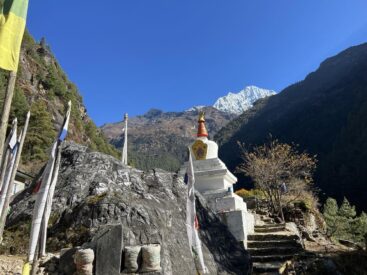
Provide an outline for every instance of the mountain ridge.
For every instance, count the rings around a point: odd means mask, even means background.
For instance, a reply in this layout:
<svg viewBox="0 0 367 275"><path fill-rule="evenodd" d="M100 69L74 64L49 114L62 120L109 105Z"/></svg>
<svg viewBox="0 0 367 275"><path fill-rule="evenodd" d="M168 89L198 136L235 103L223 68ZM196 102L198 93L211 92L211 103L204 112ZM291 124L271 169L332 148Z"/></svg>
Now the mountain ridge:
<svg viewBox="0 0 367 275"><path fill-rule="evenodd" d="M340 201L345 196L362 209L367 209L367 204L362 194L366 191L363 183L367 180L367 172L363 165L367 160L367 143L364 138L367 134L367 43L345 49L335 56L329 58L322 62L317 70L309 74L304 80L289 86L276 95L257 102L253 108L239 116L218 132L215 138L220 144L220 156L228 165L230 169L234 169L242 161L238 151L237 141L243 142L250 146L260 145L268 141L270 135L282 142L299 144L299 150L306 150L311 154L317 154L319 163L315 176L316 185L328 196L336 197ZM250 182L241 176L242 186L246 186Z"/></svg>

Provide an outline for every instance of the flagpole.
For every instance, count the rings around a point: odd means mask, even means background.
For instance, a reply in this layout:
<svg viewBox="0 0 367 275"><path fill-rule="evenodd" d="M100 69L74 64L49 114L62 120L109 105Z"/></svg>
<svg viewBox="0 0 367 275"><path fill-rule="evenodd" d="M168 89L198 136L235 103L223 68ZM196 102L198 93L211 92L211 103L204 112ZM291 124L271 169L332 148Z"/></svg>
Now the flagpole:
<svg viewBox="0 0 367 275"><path fill-rule="evenodd" d="M6 134L9 117L11 106L13 96L14 92L16 79L16 74L18 74L14 71L11 71L9 75L7 88L4 100L3 105L2 113L0 123L0 162L2 162L3 156L4 143L6 138Z"/></svg>
<svg viewBox="0 0 367 275"><path fill-rule="evenodd" d="M8 165L10 151L6 146L3 151L3 159L1 168L0 181L0 190L2 189L5 178L6 173L6 169ZM17 128L17 119L15 118L12 123L12 130L9 135L5 143L5 144L9 144L9 142L14 132Z"/></svg>
<svg viewBox="0 0 367 275"><path fill-rule="evenodd" d="M128 115L126 112L124 118L125 123L124 136L124 141L122 155L122 164L127 165L128 165L127 152L127 141L128 135L127 137L128 125Z"/></svg>
<svg viewBox="0 0 367 275"><path fill-rule="evenodd" d="M52 146L50 157L43 173L41 186L39 191L37 197L33 211L32 220L32 225L30 234L29 249L26 266L30 265L37 257L36 252L37 247L40 242L41 234L41 224L44 218L45 211L46 211L50 188L52 181L55 168L56 165L57 151L59 143L64 140L67 134L70 117L71 109L71 100L68 104L68 109L66 115L63 125L60 130L57 138Z"/></svg>
<svg viewBox="0 0 367 275"><path fill-rule="evenodd" d="M15 164L13 168L9 185L7 192L6 198L4 203L3 212L1 213L0 222L0 241L2 241L3 233L5 225L8 210L10 202L10 200L12 196L12 190L13 188L16 175L17 169L19 165L21 157L23 146L27 132L30 118L30 112L28 111L20 142L15 161Z"/></svg>
<svg viewBox="0 0 367 275"><path fill-rule="evenodd" d="M41 227L42 227L40 243L40 253L41 257L47 256L46 255L46 250L47 232L48 222L50 217L52 206L52 202L54 194L55 188L57 182L59 171L61 159L61 149L62 143L61 141L58 147L55 163L53 176L50 187L46 205L45 212L43 218Z"/></svg>

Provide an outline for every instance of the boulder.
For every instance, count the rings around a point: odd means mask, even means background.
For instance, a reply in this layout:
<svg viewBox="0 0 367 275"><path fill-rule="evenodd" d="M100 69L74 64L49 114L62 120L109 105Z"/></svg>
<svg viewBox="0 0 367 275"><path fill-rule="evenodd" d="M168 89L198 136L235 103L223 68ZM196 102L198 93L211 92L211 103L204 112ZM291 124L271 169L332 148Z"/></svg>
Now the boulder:
<svg viewBox="0 0 367 275"><path fill-rule="evenodd" d="M96 254L96 275L102 275L106 274L113 275L120 275L121 268L121 264L123 245L123 232L122 225L115 225L113 226L109 226L99 237L96 241L96 248L95 246Z"/></svg>
<svg viewBox="0 0 367 275"><path fill-rule="evenodd" d="M186 194L187 189L182 178L176 174L157 169L146 172L123 166L119 160L101 153L89 151L86 147L71 143L66 143L62 149L62 157L60 171L53 202L50 223L48 231L48 250L58 251L63 247L80 246L91 241L106 225L119 225L123 226L122 241L125 246L159 244L161 248L161 260L162 274L196 274L195 267L189 248L185 224ZM214 213L207 207L205 199L198 195L197 208L205 263L211 274L247 274L250 267L248 254L244 249L235 239ZM7 225L16 228L30 222L35 200L32 186L20 193L14 201Z"/></svg>

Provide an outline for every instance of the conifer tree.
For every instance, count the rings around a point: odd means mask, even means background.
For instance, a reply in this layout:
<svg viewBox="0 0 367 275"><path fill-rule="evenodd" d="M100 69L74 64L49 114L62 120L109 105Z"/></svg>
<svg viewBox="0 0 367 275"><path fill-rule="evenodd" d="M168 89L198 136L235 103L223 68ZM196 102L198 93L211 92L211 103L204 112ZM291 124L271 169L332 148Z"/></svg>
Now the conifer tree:
<svg viewBox="0 0 367 275"><path fill-rule="evenodd" d="M22 90L17 87L15 90L12 102L10 118L11 117L13 120L16 116L20 125L23 125L26 117L26 115L29 110L29 106L26 98Z"/></svg>
<svg viewBox="0 0 367 275"><path fill-rule="evenodd" d="M367 215L366 213L362 211L361 215L356 219L353 225L354 239L355 241L359 242L363 242L365 239L367 232Z"/></svg>
<svg viewBox="0 0 367 275"><path fill-rule="evenodd" d="M328 198L325 203L323 213L325 221L327 225L327 235L330 237L335 234L335 233L337 230L337 225L336 223L338 215L339 210L338 207L337 202L336 200L332 198Z"/></svg>
<svg viewBox="0 0 367 275"><path fill-rule="evenodd" d="M363 211L360 216L356 218L356 211L354 206L350 204L348 200L345 197L339 209L336 200L332 198L328 198L324 206L323 214L327 227L327 235L337 240L342 239L360 243L364 241L367 236L367 214Z"/></svg>
<svg viewBox="0 0 367 275"><path fill-rule="evenodd" d="M338 216L336 221L337 225L337 231L335 235L337 238L342 239L353 240L354 238L353 227L354 219L356 216L356 211L354 206L350 205L349 201L345 198L344 199L341 206L340 207L338 212Z"/></svg>
<svg viewBox="0 0 367 275"><path fill-rule="evenodd" d="M39 101L34 102L31 108L32 118L30 121L29 126L28 134L26 138L24 147L26 153L24 156L24 160L29 161L34 160L38 160L42 161L46 160L47 156L47 151L51 145L54 138L56 134L53 126L51 114L48 112L46 102L42 100L37 100Z"/></svg>
<svg viewBox="0 0 367 275"><path fill-rule="evenodd" d="M339 207L338 215L342 217L344 217L349 220L355 218L356 214L356 211L354 206L350 205L349 201L344 197L344 199L340 208Z"/></svg>

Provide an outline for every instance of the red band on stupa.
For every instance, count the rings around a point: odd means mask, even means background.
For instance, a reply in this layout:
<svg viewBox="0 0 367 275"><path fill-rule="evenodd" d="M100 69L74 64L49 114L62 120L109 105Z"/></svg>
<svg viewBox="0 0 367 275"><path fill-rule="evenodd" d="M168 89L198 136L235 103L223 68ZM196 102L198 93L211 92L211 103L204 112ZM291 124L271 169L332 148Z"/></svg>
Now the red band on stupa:
<svg viewBox="0 0 367 275"><path fill-rule="evenodd" d="M198 130L197 137L208 137L208 132L206 128L205 123L204 113L200 113L199 119L198 122Z"/></svg>

